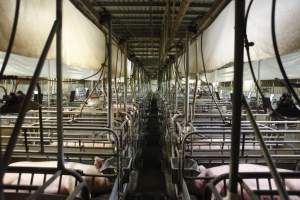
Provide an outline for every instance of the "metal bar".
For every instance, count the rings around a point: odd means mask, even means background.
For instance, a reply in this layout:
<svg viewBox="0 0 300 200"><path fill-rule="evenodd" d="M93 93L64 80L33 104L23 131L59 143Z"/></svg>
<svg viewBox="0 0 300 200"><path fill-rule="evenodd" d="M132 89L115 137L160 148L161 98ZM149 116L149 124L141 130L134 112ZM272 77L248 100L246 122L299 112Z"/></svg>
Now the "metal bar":
<svg viewBox="0 0 300 200"><path fill-rule="evenodd" d="M263 152L263 154L270 169L270 172L272 176L273 177L278 191L280 196L280 199L288 200L289 198L287 193L284 188L283 184L281 181L282 179L278 173L275 165L273 162L272 158L265 143L261 133L252 113L250 108L244 96L242 98L242 102L250 119L250 121L254 130L255 133Z"/></svg>
<svg viewBox="0 0 300 200"><path fill-rule="evenodd" d="M232 143L231 148L230 176L229 189L229 195L230 199L238 199L237 189L238 185L238 176L239 160L240 146L241 112L243 89L243 63L244 45L245 23L244 25L245 11L245 0L235 1L235 34L234 65L234 80L233 97L232 120L232 128L231 139Z"/></svg>
<svg viewBox="0 0 300 200"><path fill-rule="evenodd" d="M29 151L28 140L27 129L24 129L23 132L24 140L24 144L26 153L30 152Z"/></svg>
<svg viewBox="0 0 300 200"><path fill-rule="evenodd" d="M185 94L185 126L187 126L189 122L189 33L187 30L186 37L186 60L185 58L186 64L186 77Z"/></svg>
<svg viewBox="0 0 300 200"><path fill-rule="evenodd" d="M64 169L64 164L63 133L63 112L62 83L62 0L56 0L56 19L58 23L58 26L56 34L56 67L57 89L57 97L56 101L57 107L57 136L58 142L57 146L58 150L58 160L57 165L58 169Z"/></svg>
<svg viewBox="0 0 300 200"><path fill-rule="evenodd" d="M40 134L40 143L41 153L45 152L44 151L44 143L43 128L42 110L42 97L41 88L39 83L37 83L38 96L38 106L39 118Z"/></svg>
<svg viewBox="0 0 300 200"><path fill-rule="evenodd" d="M178 89L177 91L178 84L177 86L178 78L177 73L175 72L175 87L174 85L175 89L175 96L174 98L175 102L174 109L174 113L176 113L178 106L178 100L177 95L178 97ZM176 59L174 66L175 67L173 68L177 68L177 64L178 60ZM175 71L177 70L175 69L173 70Z"/></svg>
<svg viewBox="0 0 300 200"><path fill-rule="evenodd" d="M113 126L113 121L112 104L112 30L111 15L108 14L107 16L108 30L108 72L107 76L108 82L108 128L112 128Z"/></svg>
<svg viewBox="0 0 300 200"><path fill-rule="evenodd" d="M52 84L50 74L51 69L50 68L50 63L48 60L48 74L47 89L47 104L49 108L51 105L51 101L50 103L51 99L51 96L52 92L51 87L52 89Z"/></svg>
<svg viewBox="0 0 300 200"><path fill-rule="evenodd" d="M62 172L60 169L59 171L58 171L52 176L37 190L31 195L29 196L27 200L33 200L37 199L38 196L51 184L57 179L57 177L61 176Z"/></svg>
<svg viewBox="0 0 300 200"><path fill-rule="evenodd" d="M137 82L138 86L138 90L137 94L138 92L137 99L139 99L140 95L140 91L141 89L140 84L141 86L140 73L140 66L137 66L137 80L138 84Z"/></svg>
<svg viewBox="0 0 300 200"><path fill-rule="evenodd" d="M124 112L127 113L127 94L128 90L127 92L128 82L128 77L127 64L127 60L128 54L127 56L128 49L127 49L128 47L126 42L125 44L125 56L124 63L125 61L124 66Z"/></svg>
<svg viewBox="0 0 300 200"><path fill-rule="evenodd" d="M48 51L49 50L56 31L58 27L58 23L56 20L53 25L50 33L47 40L40 57L35 71L32 77L27 93L23 102L23 106L22 106L17 119L12 133L5 152L0 166L0 178L1 182L2 182L4 175L6 169L10 161L11 156L14 148L16 144L19 133L22 126L23 121L27 111L27 108L31 99L35 87L39 76L45 61ZM4 197L3 196L3 187L1 187L0 190L0 198Z"/></svg>
<svg viewBox="0 0 300 200"><path fill-rule="evenodd" d="M165 7L167 3L163 1L151 2L150 1L146 2L122 2L108 1L106 2L98 0L94 2L93 1L93 6L110 7L125 7L129 6L140 7L151 7L149 6L158 7ZM208 8L212 6L212 3L206 2L191 2L190 5L190 7L199 7ZM173 2L173 6L177 6L176 7L180 6L180 2ZM155 9L157 9L156 7Z"/></svg>

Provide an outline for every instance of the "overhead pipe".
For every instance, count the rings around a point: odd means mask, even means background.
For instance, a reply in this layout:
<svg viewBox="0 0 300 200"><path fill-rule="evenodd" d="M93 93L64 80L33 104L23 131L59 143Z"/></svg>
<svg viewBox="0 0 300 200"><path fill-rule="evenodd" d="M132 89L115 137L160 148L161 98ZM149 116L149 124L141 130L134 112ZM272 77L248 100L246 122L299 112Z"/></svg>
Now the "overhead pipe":
<svg viewBox="0 0 300 200"><path fill-rule="evenodd" d="M239 159L240 148L241 122L242 101L243 93L243 79L244 45L245 23L244 19L245 17L245 0L235 0L235 37L234 46L235 44L234 53L234 66L233 95L232 99L233 103L232 112L232 122L231 145L231 151L230 174L229 191L229 195L230 199L238 199L238 181Z"/></svg>

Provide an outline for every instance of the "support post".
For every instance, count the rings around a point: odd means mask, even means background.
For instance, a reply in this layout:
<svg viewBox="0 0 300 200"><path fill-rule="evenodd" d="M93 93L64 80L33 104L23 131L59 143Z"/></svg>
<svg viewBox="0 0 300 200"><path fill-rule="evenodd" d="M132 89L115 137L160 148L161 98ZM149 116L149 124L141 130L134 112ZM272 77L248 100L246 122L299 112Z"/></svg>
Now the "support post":
<svg viewBox="0 0 300 200"><path fill-rule="evenodd" d="M232 101L233 105L232 112L232 122L231 145L231 155L230 170L229 195L230 199L238 199L237 189L238 183L239 156L240 150L240 138L241 118L243 90L243 64L244 44L244 40L245 26L244 22L245 8L245 0L235 0L235 30L234 67L233 97Z"/></svg>
<svg viewBox="0 0 300 200"><path fill-rule="evenodd" d="M260 70L261 60L258 60L257 65L258 63L257 76L257 83L260 87L261 86L260 75ZM259 94L258 88L256 91L257 105L259 105L259 95L258 92ZM263 98L262 101L264 101Z"/></svg>
<svg viewBox="0 0 300 200"><path fill-rule="evenodd" d="M186 35L186 60L185 58L186 64L186 77L185 94L185 123L186 127L189 121L189 33L187 30Z"/></svg>
<svg viewBox="0 0 300 200"><path fill-rule="evenodd" d="M175 89L175 93L174 91L175 95L174 100L175 100L174 107L174 112L175 114L177 110L178 100L177 102L178 98L177 100L178 93L177 95L178 91L177 89L178 85L177 86L178 82L177 84L178 79L176 71L177 65L177 61L178 63L177 58L174 65L175 77L175 87L174 85Z"/></svg>
<svg viewBox="0 0 300 200"><path fill-rule="evenodd" d="M138 93L137 98L139 101L140 93L140 86L141 82L140 77L140 66L137 66L137 72L138 86Z"/></svg>
<svg viewBox="0 0 300 200"><path fill-rule="evenodd" d="M112 104L112 25L111 18L110 14L107 14L108 32L108 72L107 76L108 82L108 128L112 128L113 126L113 121Z"/></svg>
<svg viewBox="0 0 300 200"><path fill-rule="evenodd" d="M127 112L127 94L128 78L127 63L127 43L125 43L125 59L124 63L125 61L124 66L124 110L126 114Z"/></svg>
<svg viewBox="0 0 300 200"><path fill-rule="evenodd" d="M57 125L58 153L58 160L57 165L58 169L64 169L64 159L63 138L63 113L62 82L62 50L61 52L62 46L62 0L56 0L56 19L58 22L58 26L56 34L56 68L57 88Z"/></svg>
<svg viewBox="0 0 300 200"><path fill-rule="evenodd" d="M52 91L51 88L51 78L50 73L51 69L50 67L50 63L48 60L47 64L48 62L48 74L47 89L48 93L47 100L47 104L49 108L51 105L50 100L51 102L51 95Z"/></svg>

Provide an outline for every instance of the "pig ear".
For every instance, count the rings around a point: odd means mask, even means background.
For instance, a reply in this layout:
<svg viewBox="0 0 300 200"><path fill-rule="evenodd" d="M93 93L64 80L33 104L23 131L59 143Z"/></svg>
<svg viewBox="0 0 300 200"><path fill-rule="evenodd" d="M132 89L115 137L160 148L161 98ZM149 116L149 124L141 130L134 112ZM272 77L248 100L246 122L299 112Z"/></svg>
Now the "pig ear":
<svg viewBox="0 0 300 200"><path fill-rule="evenodd" d="M199 165L197 168L198 171L200 172L204 172L206 169L203 165Z"/></svg>
<svg viewBox="0 0 300 200"><path fill-rule="evenodd" d="M100 169L103 163L104 159L101 158L97 156L95 156L94 164L97 169Z"/></svg>

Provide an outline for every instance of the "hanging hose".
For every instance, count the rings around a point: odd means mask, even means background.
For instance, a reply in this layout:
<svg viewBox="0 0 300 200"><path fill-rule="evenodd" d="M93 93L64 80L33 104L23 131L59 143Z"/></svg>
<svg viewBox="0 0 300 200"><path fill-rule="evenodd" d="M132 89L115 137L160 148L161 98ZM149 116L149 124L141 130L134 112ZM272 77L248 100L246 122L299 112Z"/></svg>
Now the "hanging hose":
<svg viewBox="0 0 300 200"><path fill-rule="evenodd" d="M264 105L264 99L266 98L259 85L255 75L252 63L252 61L250 53L250 47L254 45L252 42L249 42L247 34L247 27L248 17L254 0L251 0L248 6L245 17L245 25L246 29L245 34L245 47L248 60L250 70L252 78L259 93L262 99ZM291 119L287 117L282 115L275 110L274 110L272 106L269 107L269 108L272 112L273 113L280 118L285 120L289 119ZM267 110L265 106L264 107L265 112L267 112ZM287 87L286 83L285 86Z"/></svg>
<svg viewBox="0 0 300 200"><path fill-rule="evenodd" d="M13 25L8 45L4 59L0 73L0 80L2 80L4 72L8 62L13 46L16 33L17 29L17 27L19 16L20 4L20 0L16 0L15 16L14 17Z"/></svg>
<svg viewBox="0 0 300 200"><path fill-rule="evenodd" d="M254 72L251 58L250 53L250 49L249 47L254 45L254 43L250 42L249 42L247 34L247 26L248 18L251 7L253 3L253 0L251 0L248 6L245 17L245 45L248 61L252 78L259 93L262 98L263 102L265 98L265 97L259 85ZM267 112L266 108L264 107L265 112Z"/></svg>
<svg viewBox="0 0 300 200"><path fill-rule="evenodd" d="M7 145L6 150L3 157L1 161L0 176L0 181L2 182L4 174L10 161L13 150L16 144L25 115L26 115L26 111L33 93L39 76L41 72L44 65L45 60L56 32L58 28L59 22L56 20L53 25L51 31L45 44L41 55L37 64L37 66L34 73L25 98L22 104L24 106L22 106L17 118L13 131ZM3 188L0 188L0 193L1 195L3 191L1 189Z"/></svg>
<svg viewBox="0 0 300 200"><path fill-rule="evenodd" d="M196 96L198 84L198 73L196 76L196 80L194 89L193 98L193 104L192 102L193 108L193 117L195 114L195 110Z"/></svg>
<svg viewBox="0 0 300 200"><path fill-rule="evenodd" d="M182 56L179 62L178 61L175 67L175 70L176 80L180 88L181 93L183 93L184 89L181 84L178 80L180 76L179 77L179 73L178 69L179 65L181 62Z"/></svg>
<svg viewBox="0 0 300 200"><path fill-rule="evenodd" d="M275 22L276 0L272 0L272 4L271 21L271 27L272 39L275 55L278 65L284 80L286 87L291 94L292 94L296 101L299 106L300 104L300 100L297 94L293 88L290 82L283 65L280 54L278 48L276 36Z"/></svg>
<svg viewBox="0 0 300 200"><path fill-rule="evenodd" d="M209 86L208 80L207 77L205 64L204 60L203 49L203 33L202 33L200 38L201 40L200 51L201 49L201 54L203 69L204 74L206 82L208 86L208 89L213 101L216 106L219 113L223 122L223 124L227 124L227 122L226 122L222 113L217 102L216 101L212 92Z"/></svg>
<svg viewBox="0 0 300 200"><path fill-rule="evenodd" d="M84 108L85 106L86 104L87 106L87 102L90 98L96 89L102 79L103 74L104 70L104 66L100 68L102 69L99 77L99 78L97 82L88 96L85 100L82 106L81 107L80 111L79 116L81 116Z"/></svg>
<svg viewBox="0 0 300 200"><path fill-rule="evenodd" d="M123 65L123 61L122 50L121 53L121 67L119 75L119 77L120 79L122 75ZM119 91L120 86L120 82L118 82L117 86L118 84L117 91L117 96L119 94L120 90ZM121 102L120 104L120 109L121 107ZM125 87L127 87L126 85Z"/></svg>

